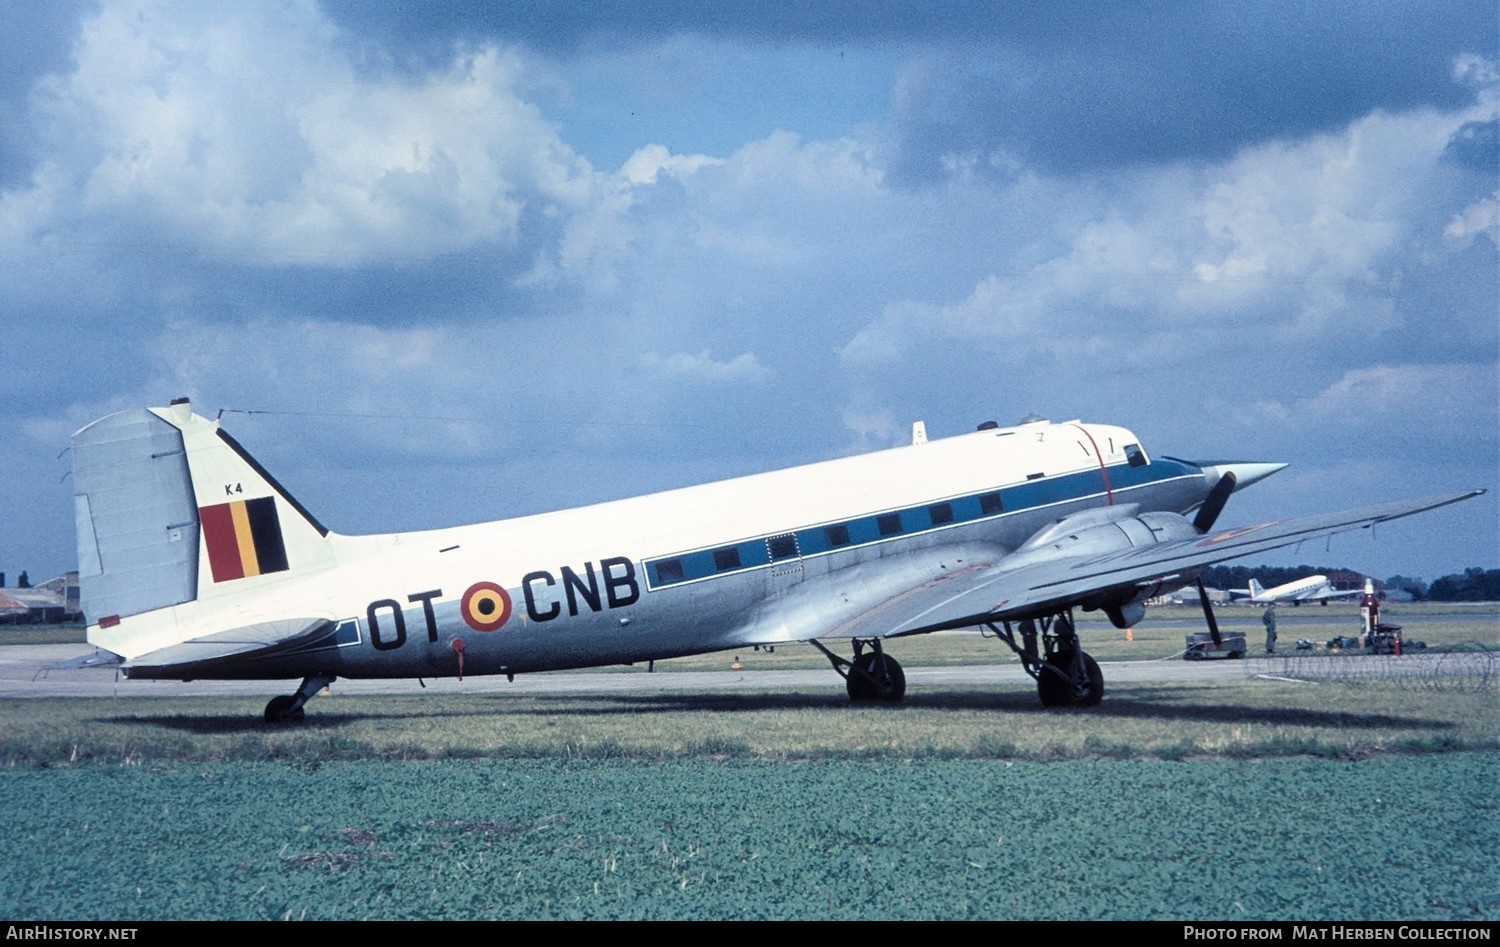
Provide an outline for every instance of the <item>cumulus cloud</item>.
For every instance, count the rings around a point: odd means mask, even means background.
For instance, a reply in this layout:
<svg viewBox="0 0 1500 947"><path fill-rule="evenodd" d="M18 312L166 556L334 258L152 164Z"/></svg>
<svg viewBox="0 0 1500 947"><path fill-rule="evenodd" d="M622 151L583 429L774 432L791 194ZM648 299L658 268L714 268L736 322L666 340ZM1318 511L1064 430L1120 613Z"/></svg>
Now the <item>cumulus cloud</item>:
<svg viewBox="0 0 1500 947"><path fill-rule="evenodd" d="M1499 379L1496 365L1471 363L1435 365L1414 364L1400 365L1380 364L1347 371L1307 404L1312 419L1348 425L1385 425L1414 428L1426 433L1456 434L1476 426L1494 429L1500 426L1500 408L1494 398L1475 400L1473 394L1477 391L1496 392Z"/></svg>
<svg viewBox="0 0 1500 947"><path fill-rule="evenodd" d="M1483 68L1475 47L1492 48L1497 23L1493 3L1471 0L1434 6L1405 0L1372 6L1310 6L1272 1L1218 7L1118 5L1029 18L999 6L991 17L977 17L975 41L933 45L909 59L898 82L895 106L898 149L893 162L901 179L931 183L955 166L1003 178L1018 164L1052 173L1094 172L1182 160L1220 162L1251 146L1290 136L1298 138L1335 130L1372 111L1452 110L1470 97L1470 90L1452 81L1454 53L1463 53L1458 70L1466 81Z"/></svg>
<svg viewBox="0 0 1500 947"><path fill-rule="evenodd" d="M71 70L41 83L35 97L56 147L23 194L6 196L34 233L59 230L129 239L132 233L198 253L262 266L283 263L348 266L376 260L416 261L479 244L515 245L526 213L561 213L587 204L597 182L588 164L573 153L521 92L522 60L493 46L458 55L444 68L417 77L364 75L339 49L336 32L310 1L244 5L229 9L122 1L105 5L82 27Z"/></svg>
<svg viewBox="0 0 1500 947"><path fill-rule="evenodd" d="M191 393L197 404L301 413L251 416L247 425L286 480L325 468L330 521L349 510L432 504L498 497L534 508L620 492L737 473L908 440L911 420L924 419L935 437L1034 412L1122 421L1181 456L1287 456L1332 455L1330 443L1360 415L1399 428L1398 388L1442 423L1442 456L1493 449L1496 266L1493 60L1461 57L1469 14L1424 16L1409 47L1380 30L1350 38L1350 49L1397 44L1392 59L1343 53L1336 63L1266 60L1288 30L1250 31L1192 116L1135 101L1142 81L1198 75L1226 17L1264 26L1277 5L1206 17L1192 37L1119 58L1101 54L1169 13L1025 18L986 12L973 29L921 29L922 42L831 46L836 29L769 46L726 28L700 43L679 17L645 40L616 36L604 55L583 44L517 47L516 15L342 5L334 23L310 0L214 7L103 0L78 19L72 53L31 58L52 73L26 100L27 169L0 177L0 305L24 317L0 322L5 349L35 354L0 377L13 435L55 458L63 432L105 411ZM468 495L428 496L431 473L471 470ZM936 160L915 187L909 163L919 147ZM385 477L378 504L346 483ZM407 43L404 23L442 23ZM1291 84L1286 100L1249 93ZM1268 73L1265 83L1238 82L1247 68Z"/></svg>
<svg viewBox="0 0 1500 947"><path fill-rule="evenodd" d="M1080 224L1060 253L1023 271L988 275L957 303L911 300L891 304L840 351L847 364L892 360L928 340L973 341L1012 356L1034 353L1087 356L1109 349L1125 354L1153 335L1211 330L1274 344L1292 344L1326 330L1358 327L1363 334L1391 328L1399 318L1384 297L1398 252L1421 235L1443 151L1453 131L1477 112L1371 114L1338 133L1253 147L1218 165L1120 176L1091 219ZM1494 199L1487 197L1454 216L1445 233L1453 242L1494 227ZM1260 312L1254 324L1242 317Z"/></svg>
<svg viewBox="0 0 1500 947"><path fill-rule="evenodd" d="M889 446L900 438L902 429L889 410L874 412L865 412L846 408L842 413L842 421L857 438L857 444L860 449Z"/></svg>
<svg viewBox="0 0 1500 947"><path fill-rule="evenodd" d="M1452 248L1458 250L1467 248L1479 234L1485 234L1493 244L1500 245L1500 191L1487 197L1480 199L1452 217L1443 232L1445 242Z"/></svg>
<svg viewBox="0 0 1500 947"><path fill-rule="evenodd" d="M660 175L681 176L691 174L701 168L722 164L722 160L706 155L673 155L664 145L650 144L635 151L622 167L621 173L631 185L654 183Z"/></svg>
<svg viewBox="0 0 1500 947"><path fill-rule="evenodd" d="M1500 81L1500 68L1495 59L1471 52L1465 52L1454 57L1453 61L1452 74L1455 81L1481 90L1481 94L1488 98L1493 106L1496 92L1496 86Z"/></svg>

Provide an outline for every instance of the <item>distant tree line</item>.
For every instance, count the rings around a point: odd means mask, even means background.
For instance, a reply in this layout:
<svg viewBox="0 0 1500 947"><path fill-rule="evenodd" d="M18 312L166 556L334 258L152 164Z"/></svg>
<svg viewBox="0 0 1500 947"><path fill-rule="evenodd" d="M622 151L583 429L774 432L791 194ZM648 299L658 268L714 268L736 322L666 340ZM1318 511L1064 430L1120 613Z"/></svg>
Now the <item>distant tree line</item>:
<svg viewBox="0 0 1500 947"><path fill-rule="evenodd" d="M1500 601L1500 570L1471 567L1461 574L1450 574L1429 583L1421 579L1397 574L1377 583L1377 587L1389 591L1398 590L1408 592L1415 601ZM1201 576L1205 585L1220 589L1246 589L1252 577L1268 588L1316 574L1327 575L1336 589L1362 588L1364 575L1344 567L1299 565L1292 567L1213 566L1204 570Z"/></svg>
<svg viewBox="0 0 1500 947"><path fill-rule="evenodd" d="M1500 600L1500 569L1485 570L1477 567L1469 567L1462 575L1452 574L1435 580L1427 590L1426 600L1434 601L1489 601Z"/></svg>

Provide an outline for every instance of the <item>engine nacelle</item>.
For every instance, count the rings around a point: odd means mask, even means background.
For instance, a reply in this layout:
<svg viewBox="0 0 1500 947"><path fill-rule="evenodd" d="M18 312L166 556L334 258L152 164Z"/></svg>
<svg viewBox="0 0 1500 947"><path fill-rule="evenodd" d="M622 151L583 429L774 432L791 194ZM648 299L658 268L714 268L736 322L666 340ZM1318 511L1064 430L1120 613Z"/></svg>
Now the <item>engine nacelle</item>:
<svg viewBox="0 0 1500 947"><path fill-rule="evenodd" d="M1078 560L1088 559L1164 542L1198 537L1203 534L1187 519L1175 513L1157 512L1140 513L1139 504L1122 504L1082 511L1062 518L1038 531L1007 558L1006 565L1024 566L1036 561ZM1162 592L1164 584L1176 587L1190 580L1192 575L1184 575L1171 582L1156 582L1143 586L1133 584L1101 591L1080 604L1086 610L1103 609L1117 628L1129 628L1144 617L1146 601Z"/></svg>

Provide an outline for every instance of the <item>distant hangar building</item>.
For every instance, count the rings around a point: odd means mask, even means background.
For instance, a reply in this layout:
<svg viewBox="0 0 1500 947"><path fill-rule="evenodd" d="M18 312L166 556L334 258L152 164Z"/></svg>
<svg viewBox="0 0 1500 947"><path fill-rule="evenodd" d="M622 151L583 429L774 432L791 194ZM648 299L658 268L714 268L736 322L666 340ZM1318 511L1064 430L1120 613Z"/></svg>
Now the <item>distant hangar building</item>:
<svg viewBox="0 0 1500 947"><path fill-rule="evenodd" d="M78 585L78 573L70 572L32 587L24 588L0 588L0 624L28 624L63 623L82 619Z"/></svg>

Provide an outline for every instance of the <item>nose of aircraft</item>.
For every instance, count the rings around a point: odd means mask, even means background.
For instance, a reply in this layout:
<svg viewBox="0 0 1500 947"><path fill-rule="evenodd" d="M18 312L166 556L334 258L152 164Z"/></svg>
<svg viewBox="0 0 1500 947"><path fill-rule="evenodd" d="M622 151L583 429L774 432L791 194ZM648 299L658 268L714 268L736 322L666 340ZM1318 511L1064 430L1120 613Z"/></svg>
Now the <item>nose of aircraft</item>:
<svg viewBox="0 0 1500 947"><path fill-rule="evenodd" d="M1233 472L1236 477L1235 491L1237 491L1268 477L1289 465L1285 463L1251 462L1217 462L1199 465L1212 486L1227 472Z"/></svg>

